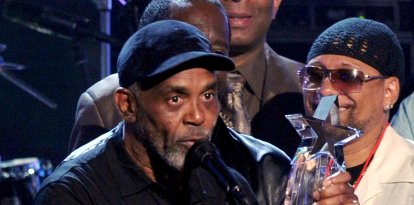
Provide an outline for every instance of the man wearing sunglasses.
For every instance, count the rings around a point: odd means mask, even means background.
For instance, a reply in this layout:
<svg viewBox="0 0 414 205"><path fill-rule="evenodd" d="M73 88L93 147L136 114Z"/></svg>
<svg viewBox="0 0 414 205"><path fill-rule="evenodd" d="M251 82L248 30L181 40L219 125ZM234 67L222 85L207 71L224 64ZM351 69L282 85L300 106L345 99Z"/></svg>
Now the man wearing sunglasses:
<svg viewBox="0 0 414 205"><path fill-rule="evenodd" d="M328 28L315 40L308 54L307 65L300 69L298 73L304 93L305 106L308 114L312 114L322 96L338 95L340 124L362 130L364 135L344 148L346 166L352 177L351 181L361 204L368 205L394 204L403 205L414 204L414 144L398 135L388 123L390 110L398 99L401 84L404 79L404 56L396 35L384 24L370 20L351 18L339 22Z"/></svg>

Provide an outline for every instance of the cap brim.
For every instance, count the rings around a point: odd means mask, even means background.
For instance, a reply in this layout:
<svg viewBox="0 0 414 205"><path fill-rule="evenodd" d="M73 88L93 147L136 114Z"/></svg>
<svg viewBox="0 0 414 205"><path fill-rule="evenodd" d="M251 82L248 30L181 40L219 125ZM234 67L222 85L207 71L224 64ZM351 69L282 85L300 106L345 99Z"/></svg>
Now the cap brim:
<svg viewBox="0 0 414 205"><path fill-rule="evenodd" d="M139 76L142 78L149 78L158 77L168 73L169 74L174 74L183 70L190 69L190 68L199 67L207 69L213 71L230 71L235 70L235 66L232 60L225 56L218 54L195 51L184 53L172 57L167 60L161 64L155 69L150 73L143 74L146 76Z"/></svg>

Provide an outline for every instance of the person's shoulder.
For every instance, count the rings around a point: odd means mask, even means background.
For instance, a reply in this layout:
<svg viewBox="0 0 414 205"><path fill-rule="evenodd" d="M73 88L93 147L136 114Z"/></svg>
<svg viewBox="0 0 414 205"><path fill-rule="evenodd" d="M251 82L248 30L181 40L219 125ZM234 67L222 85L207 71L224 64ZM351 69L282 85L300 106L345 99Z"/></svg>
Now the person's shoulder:
<svg viewBox="0 0 414 205"><path fill-rule="evenodd" d="M80 187L70 187L70 185L62 183L51 183L39 190L36 194L33 204L36 205L44 205L69 204L74 205L81 204L85 205L86 204L93 204L90 199L90 195L89 197L88 194L82 193Z"/></svg>
<svg viewBox="0 0 414 205"><path fill-rule="evenodd" d="M266 44L265 47L266 51L268 54L268 58L275 63L280 64L285 66L282 67L291 68L295 68L297 69L303 66L304 64L302 63L286 57L279 54L270 47L270 45Z"/></svg>
<svg viewBox="0 0 414 205"><path fill-rule="evenodd" d="M249 135L239 133L234 130L230 128L228 128L230 135L235 139L241 143L248 149L251 154L255 156L256 160L258 161L264 157L266 156L270 156L276 158L277 158L280 163L289 163L290 165L290 159L288 155L283 151L275 146L269 143Z"/></svg>
<svg viewBox="0 0 414 205"><path fill-rule="evenodd" d="M101 181L105 179L109 168L105 154L105 148L108 141L112 136L110 131L74 151L59 164L56 168L43 182L39 191L44 193L41 195L48 195L47 192L52 189L57 191L62 194L62 198L73 192L77 192L79 189L87 192L93 192L94 188L93 187Z"/></svg>
<svg viewBox="0 0 414 205"><path fill-rule="evenodd" d="M387 135L388 134L392 136L393 137L387 140L388 141L400 147L404 147L408 149L412 152L414 153L414 141L410 139L405 138L398 133L393 126L389 126L389 128L386 132L385 134Z"/></svg>
<svg viewBox="0 0 414 205"><path fill-rule="evenodd" d="M400 112L406 115L407 118L411 120L412 119L414 119L414 92L412 93L404 99L403 99L399 108L398 112ZM413 123L414 123L414 122L410 122Z"/></svg>
<svg viewBox="0 0 414 205"><path fill-rule="evenodd" d="M406 102L406 104L414 102L414 92L412 92L409 96L404 99L403 102Z"/></svg>
<svg viewBox="0 0 414 205"><path fill-rule="evenodd" d="M414 143L412 140L405 138L396 132L393 127L389 126L385 132L385 133L379 148L378 148L380 153L387 153L383 156L384 160L396 163L402 163L402 166L412 166L414 170L414 163L408 163L407 165L404 165L406 161L414 162ZM413 165L408 165L408 164L412 164Z"/></svg>
<svg viewBox="0 0 414 205"><path fill-rule="evenodd" d="M103 187L102 184L106 179L110 179L111 175L107 174L108 166L105 166L105 160L102 156L96 155L98 156L89 156L81 158L77 158L67 161L62 162L43 182L35 197L35 204L57 204L61 203L66 204L91 204L91 198L97 197L103 191L99 187ZM104 169L100 169L99 167L105 167Z"/></svg>
<svg viewBox="0 0 414 205"><path fill-rule="evenodd" d="M67 198L83 204L101 204L102 200L106 201L108 197L113 199L119 196L116 193L112 194L113 190L119 189L119 176L124 176L113 170L121 170L118 156L122 147L122 123L115 128L72 152L67 158L62 161L52 173L45 179L40 188L39 193L40 196L39 201L43 199L47 199L55 196L54 192L60 194L62 198ZM93 203L82 203L87 202L95 201Z"/></svg>
<svg viewBox="0 0 414 205"><path fill-rule="evenodd" d="M98 164L104 161L105 159L104 153L107 149L106 148L109 140L114 137L114 133L117 132L118 127L104 134L84 145L78 148L69 154L57 167L53 172L47 179L48 182L52 182L62 180L62 178L69 176L73 173L74 170L79 169L84 169L86 167L93 168L92 164ZM89 171L94 171L93 169Z"/></svg>
<svg viewBox="0 0 414 205"><path fill-rule="evenodd" d="M391 120L391 124L396 131L402 136L408 139L414 140L414 92L411 94L402 101L399 106L398 109L394 115Z"/></svg>
<svg viewBox="0 0 414 205"><path fill-rule="evenodd" d="M113 133L115 132L115 129L112 130L98 137L84 145L78 148L68 155L62 162L66 162L74 160L78 158L83 158L85 161L85 158L89 157L93 157L104 151L105 145L110 138L113 137Z"/></svg>
<svg viewBox="0 0 414 205"><path fill-rule="evenodd" d="M413 141L406 139L400 136L390 125L386 130L376 154L375 153L374 159L372 162L372 166L382 183L387 183L414 182L414 172L411 170L414 170L414 145Z"/></svg>
<svg viewBox="0 0 414 205"><path fill-rule="evenodd" d="M409 118L414 116L410 116L413 114L414 114L414 106L411 105L414 104L414 92L412 93L401 101L400 105L397 112L394 116L393 118L397 117L400 115L404 115Z"/></svg>
<svg viewBox="0 0 414 205"><path fill-rule="evenodd" d="M84 93L85 94L89 95L91 98L95 100L107 97L111 97L111 99L113 95L115 90L119 87L119 83L118 74L112 74L99 81L87 89Z"/></svg>
<svg viewBox="0 0 414 205"><path fill-rule="evenodd" d="M414 141L412 139L408 139L401 136L400 137L401 139L404 143L408 149L411 154L413 158L414 161Z"/></svg>

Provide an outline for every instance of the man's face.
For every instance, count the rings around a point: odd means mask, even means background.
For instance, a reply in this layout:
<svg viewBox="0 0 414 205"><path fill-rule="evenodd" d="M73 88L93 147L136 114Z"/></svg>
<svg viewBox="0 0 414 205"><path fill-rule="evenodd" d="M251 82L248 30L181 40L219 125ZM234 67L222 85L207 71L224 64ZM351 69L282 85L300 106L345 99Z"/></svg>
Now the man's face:
<svg viewBox="0 0 414 205"><path fill-rule="evenodd" d="M339 106L340 124L344 126L348 126L364 130L369 130L378 125L383 120L384 114L383 106L384 104L384 79L378 79L364 82L360 92L354 93L346 93L340 90L335 90L332 85L329 79L325 78L320 89L315 91L304 91L305 108L308 113L313 113L312 109L316 108L321 96L338 95ZM330 70L336 70L342 68L354 68L363 72L365 75L378 76L382 75L374 68L358 60L349 57L338 55L320 55L310 60L308 64L318 66Z"/></svg>
<svg viewBox="0 0 414 205"><path fill-rule="evenodd" d="M227 11L228 12L231 29L231 48L235 47L236 49L239 47L250 47L256 45L265 41L267 32L271 22L275 17L278 8L281 0L221 0Z"/></svg>
<svg viewBox="0 0 414 205"><path fill-rule="evenodd" d="M186 5L181 5L182 7L175 8L172 13L172 18L176 20L182 21L190 24L198 28L207 38L211 42L212 46L212 51L218 53L225 55L228 55L229 49L230 33L228 21L225 11L221 9L216 5L210 2L201 0L196 0Z"/></svg>
<svg viewBox="0 0 414 205"><path fill-rule="evenodd" d="M203 141L210 140L211 134L219 114L219 105L217 97L217 92L216 77L214 73L202 68L192 68L180 72L163 81L159 84L149 89L141 91L136 99L138 100L137 129L136 131L138 135L144 133L148 135L143 140L163 159L171 166L178 170L182 170L184 163L185 156L195 141Z"/></svg>

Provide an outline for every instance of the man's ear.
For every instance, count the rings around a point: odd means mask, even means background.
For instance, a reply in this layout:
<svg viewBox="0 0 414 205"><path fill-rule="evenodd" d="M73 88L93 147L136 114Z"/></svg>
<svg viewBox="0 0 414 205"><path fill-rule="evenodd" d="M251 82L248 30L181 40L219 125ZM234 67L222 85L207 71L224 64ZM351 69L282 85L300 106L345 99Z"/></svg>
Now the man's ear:
<svg viewBox="0 0 414 205"><path fill-rule="evenodd" d="M385 78L384 90L385 88L384 97L384 104L383 106L386 111L390 110L394 105L398 99L399 95L400 89L399 79L397 77L393 76L386 79Z"/></svg>
<svg viewBox="0 0 414 205"><path fill-rule="evenodd" d="M272 10L273 8L272 20L274 20L278 11L279 8L282 1L283 0L273 0L273 6Z"/></svg>
<svg viewBox="0 0 414 205"><path fill-rule="evenodd" d="M114 97L115 104L121 116L125 121L125 122L129 122L131 123L136 121L137 104L136 99L132 92L130 90L121 87L115 90Z"/></svg>

